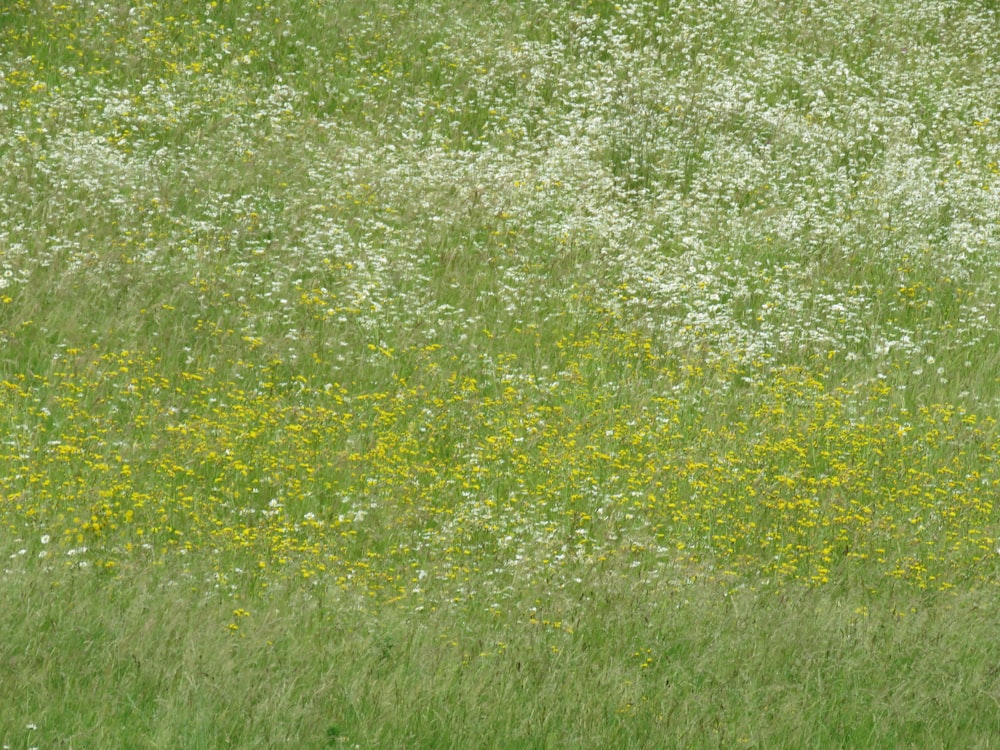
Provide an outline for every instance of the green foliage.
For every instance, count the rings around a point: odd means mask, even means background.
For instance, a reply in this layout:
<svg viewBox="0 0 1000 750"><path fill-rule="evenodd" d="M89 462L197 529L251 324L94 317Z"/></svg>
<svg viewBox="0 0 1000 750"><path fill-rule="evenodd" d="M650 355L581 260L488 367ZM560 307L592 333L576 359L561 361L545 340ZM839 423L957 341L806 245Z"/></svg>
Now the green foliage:
<svg viewBox="0 0 1000 750"><path fill-rule="evenodd" d="M997 734L995 649L998 455L997 288L1000 278L994 12L973 3L764 3L306 2L254 0L49 3L21 0L0 9L0 625L0 741L6 747L861 747L988 746Z"/></svg>

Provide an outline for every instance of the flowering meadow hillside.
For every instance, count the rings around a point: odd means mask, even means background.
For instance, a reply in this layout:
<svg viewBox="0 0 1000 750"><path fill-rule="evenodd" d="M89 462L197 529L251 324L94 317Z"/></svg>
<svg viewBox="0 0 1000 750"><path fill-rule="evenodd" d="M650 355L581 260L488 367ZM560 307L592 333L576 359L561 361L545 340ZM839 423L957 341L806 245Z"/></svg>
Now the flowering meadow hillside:
<svg viewBox="0 0 1000 750"><path fill-rule="evenodd" d="M733 2L228 0L12 0L0 10L0 566L12 685L0 689L0 738L13 747L167 746L322 747L901 747L949 737L970 748L993 734L1000 687L989 661L1000 548L1000 308L1000 15L977 0ZM832 695L815 681L831 667L819 655L838 654ZM961 631L965 647L934 651Z"/></svg>

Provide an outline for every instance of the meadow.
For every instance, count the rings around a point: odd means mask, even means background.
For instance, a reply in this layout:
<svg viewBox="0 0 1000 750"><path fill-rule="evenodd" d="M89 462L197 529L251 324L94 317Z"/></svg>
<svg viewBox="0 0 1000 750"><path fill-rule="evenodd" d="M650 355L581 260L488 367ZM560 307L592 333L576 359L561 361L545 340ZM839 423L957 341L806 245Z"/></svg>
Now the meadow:
<svg viewBox="0 0 1000 750"><path fill-rule="evenodd" d="M724 0L488 0L8 0L0 16L0 748L1000 748L1000 307L1000 10L989 0Z"/></svg>

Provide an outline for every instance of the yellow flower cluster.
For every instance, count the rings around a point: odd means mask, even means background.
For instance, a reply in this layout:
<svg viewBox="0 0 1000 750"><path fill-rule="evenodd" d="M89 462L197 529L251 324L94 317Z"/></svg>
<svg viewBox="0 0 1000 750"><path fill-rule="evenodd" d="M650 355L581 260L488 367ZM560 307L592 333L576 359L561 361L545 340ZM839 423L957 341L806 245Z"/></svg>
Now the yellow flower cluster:
<svg viewBox="0 0 1000 750"><path fill-rule="evenodd" d="M343 588L392 599L434 594L460 600L475 581L546 580L612 561L665 570L676 576L711 575L818 585L872 575L938 588L993 572L992 496L999 480L993 421L942 403L908 412L880 382L845 389L825 384L828 372L755 363L755 378L745 378L746 366L686 361L609 322L555 344L560 369L532 376L527 355L509 352L471 372L455 367L445 377L418 378L456 364L436 346L409 352L417 372L376 393L299 374L280 360L234 360L212 368L171 369L156 352L67 352L50 376L13 376L1 382L0 420L11 427L0 454L0 518L12 539L50 538L48 564L60 550L67 564L118 564L129 557L202 554L213 560L218 582L333 579ZM647 398L636 399L629 388L642 381Z"/></svg>

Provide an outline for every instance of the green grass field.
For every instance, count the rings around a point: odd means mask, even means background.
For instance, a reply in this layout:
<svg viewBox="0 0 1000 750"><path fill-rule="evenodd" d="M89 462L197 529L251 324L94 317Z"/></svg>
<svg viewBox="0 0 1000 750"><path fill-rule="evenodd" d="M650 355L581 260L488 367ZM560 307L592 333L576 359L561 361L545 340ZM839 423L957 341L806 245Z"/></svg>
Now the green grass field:
<svg viewBox="0 0 1000 750"><path fill-rule="evenodd" d="M66 0L10 0L0 7L0 740L3 750L63 748L1000 748L1000 359L1000 10L988 0L750 2L358 0Z"/></svg>

